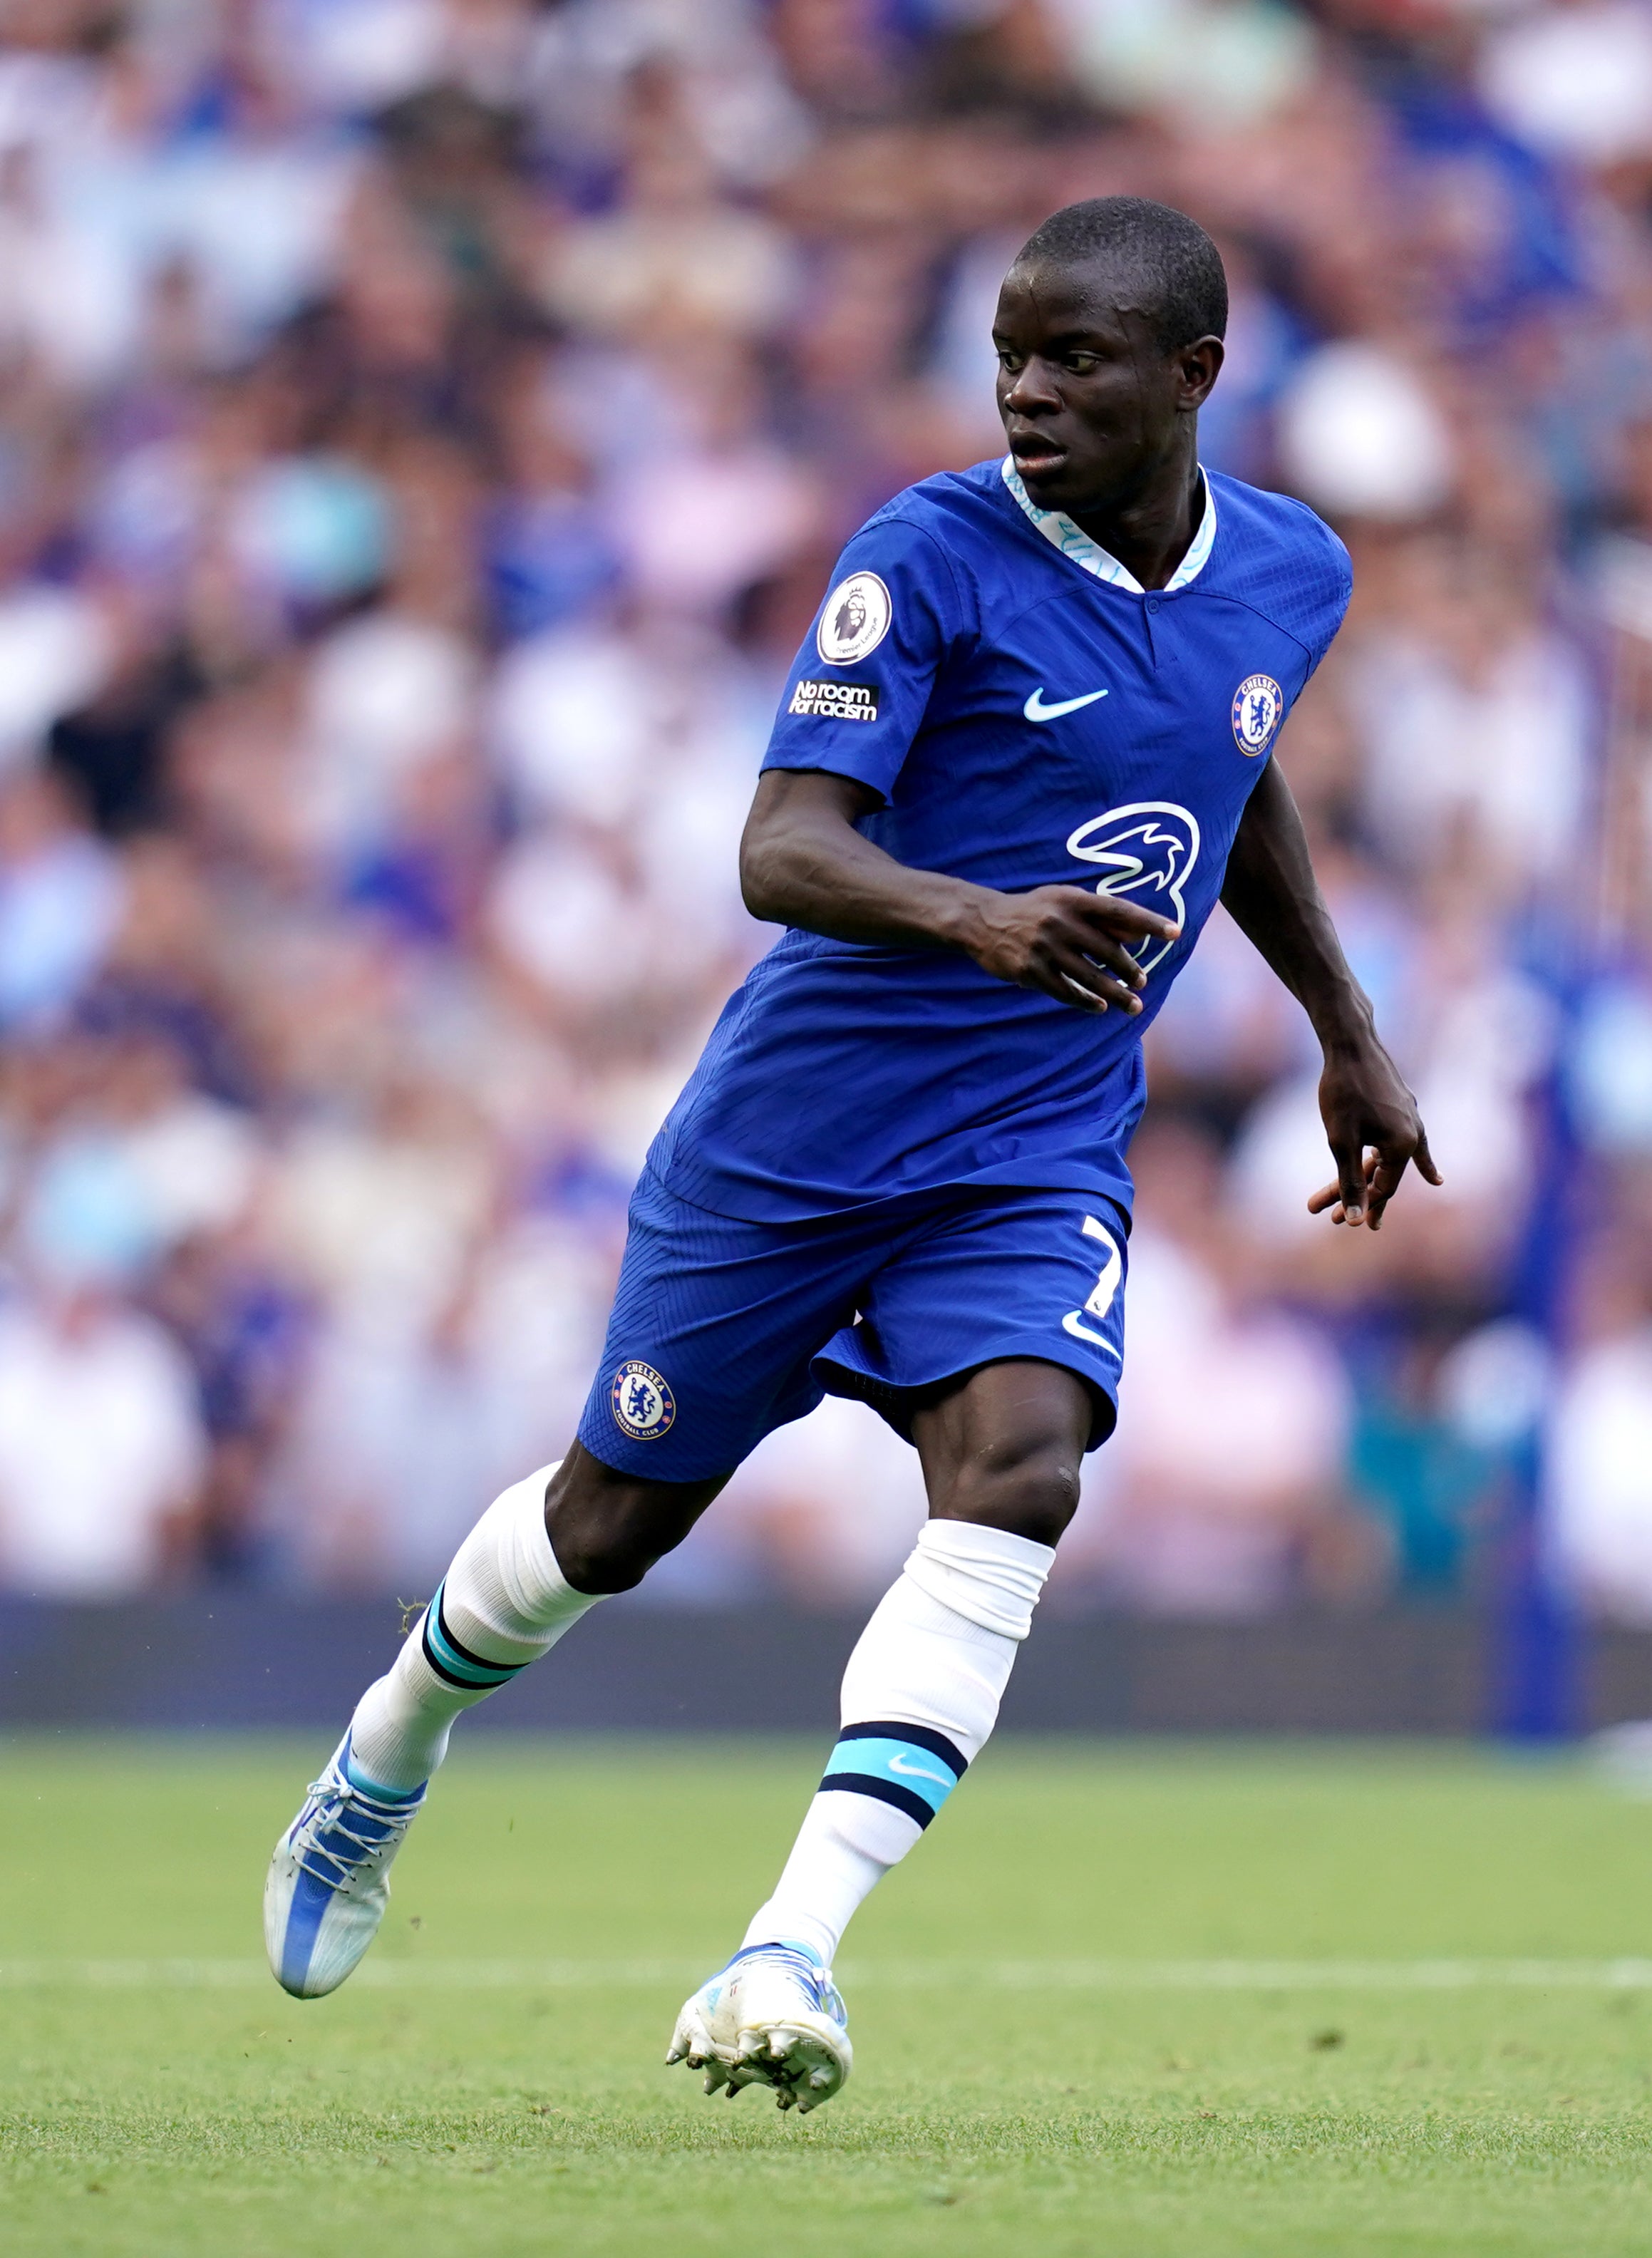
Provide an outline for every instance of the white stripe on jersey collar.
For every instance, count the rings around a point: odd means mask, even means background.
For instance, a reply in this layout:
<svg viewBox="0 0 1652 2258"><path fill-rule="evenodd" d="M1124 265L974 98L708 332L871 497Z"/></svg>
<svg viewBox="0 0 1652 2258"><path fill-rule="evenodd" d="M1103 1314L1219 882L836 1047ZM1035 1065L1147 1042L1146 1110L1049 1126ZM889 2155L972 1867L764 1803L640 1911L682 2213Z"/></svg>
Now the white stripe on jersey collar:
<svg viewBox="0 0 1652 2258"><path fill-rule="evenodd" d="M1146 593L1132 573L1063 513L1044 509L1032 501L1017 471L1012 456L1004 457L1000 472L1006 487L1039 530L1078 566L1107 584L1137 594ZM1194 579L1209 558L1217 526L1214 489L1200 465L1204 493L1204 508L1198 529L1182 560L1166 586L1166 593L1182 588Z"/></svg>

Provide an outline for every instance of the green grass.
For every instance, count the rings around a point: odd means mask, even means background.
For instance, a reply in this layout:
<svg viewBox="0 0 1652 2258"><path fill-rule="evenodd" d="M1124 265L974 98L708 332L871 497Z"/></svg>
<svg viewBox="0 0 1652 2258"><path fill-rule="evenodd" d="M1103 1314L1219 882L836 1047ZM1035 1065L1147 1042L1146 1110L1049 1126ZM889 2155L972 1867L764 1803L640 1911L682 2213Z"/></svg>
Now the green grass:
<svg viewBox="0 0 1652 2258"><path fill-rule="evenodd" d="M876 2258L1032 2252L1053 2258L1511 2258L1652 2254L1652 1992L1627 1984L1506 1981L1421 1989L1420 1960L1591 1962L1652 1952L1652 1807L1613 1795L1579 1770L1417 1750L1145 1750L1000 1744L858 1921L844 1964L858 2063L844 2098L802 2121L756 2094L714 2103L660 2056L687 1982L724 1956L782 1857L820 1751L762 1744L487 1749L474 1739L456 1756L398 1868L393 1913L364 1976L328 2002L292 2003L252 1969L263 1860L319 1751L256 1743L0 1743L0 2247L9 2258L285 2258L294 2247L378 2253ZM1380 1963L1303 1985L1254 1963ZM1164 1963L1238 1962L1219 1985ZM443 1979L457 1961L486 1981Z"/></svg>

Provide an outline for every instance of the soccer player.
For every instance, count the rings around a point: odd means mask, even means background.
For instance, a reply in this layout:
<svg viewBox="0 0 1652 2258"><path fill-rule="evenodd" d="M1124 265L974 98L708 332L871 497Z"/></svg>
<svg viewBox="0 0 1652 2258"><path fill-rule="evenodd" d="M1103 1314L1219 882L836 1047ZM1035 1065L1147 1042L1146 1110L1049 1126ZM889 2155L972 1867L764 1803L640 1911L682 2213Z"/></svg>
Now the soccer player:
<svg viewBox="0 0 1652 2258"><path fill-rule="evenodd" d="M632 1588L685 1534L758 1440L833 1392L866 1400L918 1449L932 1516L847 1663L839 1737L786 1866L731 1961L684 2005L667 2060L707 2069L707 2091L762 2082L805 2111L840 2090L852 2056L832 1959L854 1908L927 1828L988 1737L1092 1450L1115 1424L1131 1190L1124 1154L1145 1100L1141 1037L1219 898L1307 1012L1324 1048L1320 1105L1337 1175L1308 1207L1375 1230L1408 1164L1437 1182L1414 1100L1378 1038L1318 891L1290 789L1271 758L1280 725L1340 626L1351 586L1344 549L1306 507L1201 470L1196 417L1222 367L1227 288L1216 245L1188 217L1153 202L1112 196L1069 206L1037 230L1006 276L994 326L1008 456L903 492L853 537L785 689L741 851L748 906L790 928L727 1005L639 1182L602 1365L568 1456L508 1489L477 1523L391 1670L365 1692L337 1750L273 1855L265 1905L272 1968L292 1993L328 1993L358 1964L385 1912L387 1870L444 1754L453 1718L541 1656L604 1595Z"/></svg>

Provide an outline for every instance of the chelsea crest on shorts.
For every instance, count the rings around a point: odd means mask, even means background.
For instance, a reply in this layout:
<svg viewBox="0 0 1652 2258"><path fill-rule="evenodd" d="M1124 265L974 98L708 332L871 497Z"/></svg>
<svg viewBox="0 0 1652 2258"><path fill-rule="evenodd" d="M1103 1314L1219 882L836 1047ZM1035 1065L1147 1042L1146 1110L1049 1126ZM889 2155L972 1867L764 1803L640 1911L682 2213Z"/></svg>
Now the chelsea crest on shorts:
<svg viewBox="0 0 1652 2258"><path fill-rule="evenodd" d="M614 1422L622 1433L638 1440L653 1440L664 1435L673 1424L677 1409L671 1389L659 1372L641 1360L627 1360L616 1370L610 1388L610 1402Z"/></svg>

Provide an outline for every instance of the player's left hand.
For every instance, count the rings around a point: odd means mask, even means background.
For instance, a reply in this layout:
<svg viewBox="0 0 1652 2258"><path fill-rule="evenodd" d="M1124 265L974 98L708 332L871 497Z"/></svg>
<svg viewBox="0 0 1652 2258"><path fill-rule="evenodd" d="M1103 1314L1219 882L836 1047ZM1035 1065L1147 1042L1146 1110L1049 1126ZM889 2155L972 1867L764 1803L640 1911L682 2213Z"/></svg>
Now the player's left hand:
<svg viewBox="0 0 1652 2258"><path fill-rule="evenodd" d="M1311 1214L1330 1211L1333 1223L1379 1229L1386 1204L1395 1195L1408 1163L1430 1184L1441 1184L1414 1099L1383 1046L1372 1036L1357 1047L1327 1054L1318 1092L1322 1121L1338 1173L1337 1180L1315 1192L1307 1203Z"/></svg>

